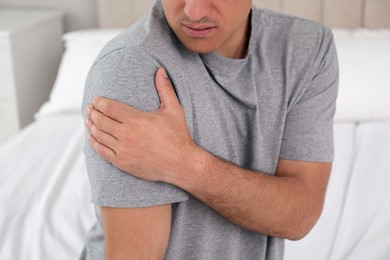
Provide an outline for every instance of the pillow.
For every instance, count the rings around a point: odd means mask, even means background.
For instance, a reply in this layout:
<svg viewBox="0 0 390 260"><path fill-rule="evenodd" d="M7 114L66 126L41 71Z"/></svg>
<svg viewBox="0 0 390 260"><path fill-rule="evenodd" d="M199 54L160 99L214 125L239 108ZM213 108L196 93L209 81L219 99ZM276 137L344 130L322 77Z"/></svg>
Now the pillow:
<svg viewBox="0 0 390 260"><path fill-rule="evenodd" d="M117 35L123 30L120 29L108 29L104 30L99 30L77 31L71 32L64 35L63 39L65 47L65 51L60 65L56 80L50 95L50 99L44 104L35 116L36 119L55 114L66 112L75 112L80 113L85 81L90 68L99 53L106 43Z"/></svg>
<svg viewBox="0 0 390 260"><path fill-rule="evenodd" d="M336 121L353 121L390 120L390 29L377 30L359 29L352 30L334 29L334 36L339 58L340 72L339 96L337 102L337 108L335 118Z"/></svg>
<svg viewBox="0 0 390 260"><path fill-rule="evenodd" d="M340 84L335 121L361 121L390 119L390 30L346 29L334 29L333 31L338 52L340 67ZM63 112L80 112L85 80L91 65L102 48L108 41L120 33L122 29L112 29L110 30L96 30L71 32L64 35L65 50L56 81L50 96L50 100L43 105L37 114L36 118Z"/></svg>

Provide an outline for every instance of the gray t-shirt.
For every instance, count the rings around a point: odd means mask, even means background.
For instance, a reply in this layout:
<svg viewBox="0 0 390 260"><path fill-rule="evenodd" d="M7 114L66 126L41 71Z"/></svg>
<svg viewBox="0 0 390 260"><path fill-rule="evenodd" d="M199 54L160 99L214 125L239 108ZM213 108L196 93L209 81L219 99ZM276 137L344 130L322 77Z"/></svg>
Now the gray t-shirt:
<svg viewBox="0 0 390 260"><path fill-rule="evenodd" d="M338 77L337 57L331 31L322 25L302 19L253 7L251 14L251 35L247 57L239 60L230 59L211 53L199 55L185 49L168 26L160 2L157 1L147 16L107 44L96 60L87 79L82 109L85 115L86 108L94 96L103 96L121 101L129 105L145 111L153 111L159 108L159 99L155 89L154 78L157 69L162 66L166 68L184 110L191 135L197 144L217 156L245 168L274 175L279 158L330 163L333 159L333 118L337 93ZM104 237L99 206L130 208L154 206L173 202L171 235L165 259L283 259L284 240L250 231L232 223L185 191L166 183L145 181L123 172L97 155L87 140L84 149L91 188L92 202L95 206L98 221L90 231L81 259L104 259Z"/></svg>

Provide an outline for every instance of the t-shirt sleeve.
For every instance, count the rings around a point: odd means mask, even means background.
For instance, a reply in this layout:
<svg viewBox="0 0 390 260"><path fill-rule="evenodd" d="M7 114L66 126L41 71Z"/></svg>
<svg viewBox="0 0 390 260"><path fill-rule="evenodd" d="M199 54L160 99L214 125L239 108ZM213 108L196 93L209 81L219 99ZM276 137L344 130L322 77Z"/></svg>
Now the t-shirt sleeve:
<svg viewBox="0 0 390 260"><path fill-rule="evenodd" d="M82 110L85 119L87 107L95 96L101 96L120 101L128 105L144 111L154 111L160 107L159 98L155 89L154 80L155 74L160 65L141 48L127 47L108 51L101 53L92 67L87 78L85 87ZM154 206L188 200L188 194L184 191L177 187L166 183L149 181L143 180L121 170L99 156L91 146L87 138L85 140L84 151L87 169L91 187L91 202L97 206L104 206L125 208L144 207Z"/></svg>
<svg viewBox="0 0 390 260"><path fill-rule="evenodd" d="M296 160L318 162L332 162L334 158L333 122L336 106L336 99L338 91L338 62L336 49L331 31L327 29L324 34L320 48L311 68L308 79L306 81L304 90L296 102L292 105L288 109L281 148L280 157L282 159Z"/></svg>

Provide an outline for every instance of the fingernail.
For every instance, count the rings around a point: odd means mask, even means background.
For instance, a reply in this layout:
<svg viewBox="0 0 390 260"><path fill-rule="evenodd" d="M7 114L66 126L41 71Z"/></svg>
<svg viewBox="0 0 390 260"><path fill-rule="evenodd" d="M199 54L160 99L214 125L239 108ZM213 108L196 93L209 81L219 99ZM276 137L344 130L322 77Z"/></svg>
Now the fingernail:
<svg viewBox="0 0 390 260"><path fill-rule="evenodd" d="M161 71L161 75L164 79L168 79L168 76L165 69L163 68Z"/></svg>

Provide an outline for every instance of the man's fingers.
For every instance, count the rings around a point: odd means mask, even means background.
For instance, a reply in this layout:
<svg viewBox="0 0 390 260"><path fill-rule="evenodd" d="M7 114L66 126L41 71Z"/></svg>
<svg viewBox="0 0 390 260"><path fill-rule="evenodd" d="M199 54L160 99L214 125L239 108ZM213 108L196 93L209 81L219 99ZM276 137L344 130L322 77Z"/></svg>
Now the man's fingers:
<svg viewBox="0 0 390 260"><path fill-rule="evenodd" d="M95 109L95 108L91 106L89 107L88 108L88 115L87 119L91 121L98 129L107 133L111 135L116 138L117 138L116 133L118 132L118 128L121 127L122 123L118 122L119 121L113 119L105 114Z"/></svg>
<svg viewBox="0 0 390 260"><path fill-rule="evenodd" d="M92 103L93 107L97 110L109 117L117 121L122 123L126 121L126 119L129 115L129 113L133 113L137 112L137 110L122 103L121 102L106 98L102 97L95 97Z"/></svg>
<svg viewBox="0 0 390 260"><path fill-rule="evenodd" d="M160 110L168 108L172 106L175 106L180 105L177 97L173 87L169 79L165 69L161 67L162 68L159 68L156 74L155 81L156 88L159 96L161 105L160 106Z"/></svg>
<svg viewBox="0 0 390 260"><path fill-rule="evenodd" d="M90 134L89 136L89 140L91 145L98 154L99 154L105 159L110 162L113 162L116 158L116 153L110 148L102 144L95 138Z"/></svg>
<svg viewBox="0 0 390 260"><path fill-rule="evenodd" d="M108 147L113 150L115 150L115 148L118 144L118 140L113 136L103 131L98 129L93 123L91 120L87 119L86 124L91 135L100 143Z"/></svg>

